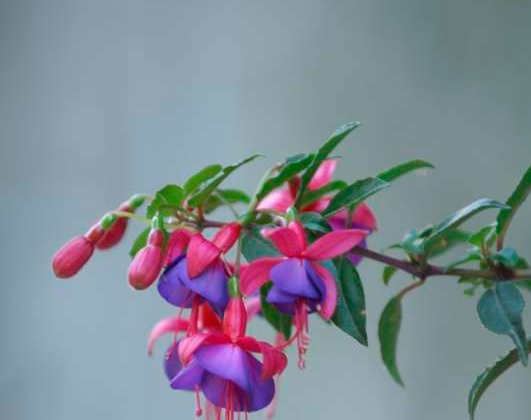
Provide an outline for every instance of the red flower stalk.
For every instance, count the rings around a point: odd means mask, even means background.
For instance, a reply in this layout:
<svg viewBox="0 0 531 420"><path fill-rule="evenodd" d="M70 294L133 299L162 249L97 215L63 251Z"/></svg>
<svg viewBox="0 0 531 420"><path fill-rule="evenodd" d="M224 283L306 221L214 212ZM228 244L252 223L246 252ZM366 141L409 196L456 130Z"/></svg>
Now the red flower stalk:
<svg viewBox="0 0 531 420"><path fill-rule="evenodd" d="M101 228L100 223L97 223L84 235L76 237L71 240L60 248L55 254L52 260L52 267L56 277L65 279L72 277L78 273L91 257L94 251L95 244L104 234L104 230Z"/></svg>
<svg viewBox="0 0 531 420"><path fill-rule="evenodd" d="M157 278L162 268L164 258L162 248L164 237L163 232L157 228L152 228L150 232L146 246L138 251L130 265L128 273L129 283L134 289L141 290L148 288Z"/></svg>

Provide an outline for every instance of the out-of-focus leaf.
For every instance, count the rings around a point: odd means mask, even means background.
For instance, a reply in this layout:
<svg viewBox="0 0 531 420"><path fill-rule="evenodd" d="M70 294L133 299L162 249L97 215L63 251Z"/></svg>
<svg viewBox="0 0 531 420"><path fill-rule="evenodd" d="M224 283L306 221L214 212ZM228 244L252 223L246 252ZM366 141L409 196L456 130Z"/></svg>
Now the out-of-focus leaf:
<svg viewBox="0 0 531 420"><path fill-rule="evenodd" d="M400 297L394 297L386 305L382 313L379 321L378 334L380 345L381 356L385 365L392 377L399 385L404 386L403 382L397 367L396 358L397 343L401 323L402 311Z"/></svg>
<svg viewBox="0 0 531 420"><path fill-rule="evenodd" d="M356 269L347 258L343 257L335 261L336 269L336 281L338 293L338 300L335 312L332 318L333 323L344 332L359 342L367 347L368 343L366 329L366 317L365 300L362 282Z"/></svg>
<svg viewBox="0 0 531 420"><path fill-rule="evenodd" d="M300 214L300 221L306 229L311 230L318 232L325 233L329 232L332 230L329 224L326 220L320 213L312 212L305 212Z"/></svg>
<svg viewBox="0 0 531 420"><path fill-rule="evenodd" d="M191 206L196 207L202 205L208 198L219 186L230 174L242 166L262 156L258 154L255 154L235 164L224 167L220 172L204 184L204 186L197 192L191 196L188 202Z"/></svg>
<svg viewBox="0 0 531 420"><path fill-rule="evenodd" d="M175 213L175 209L180 207L184 198L184 191L182 187L172 184L170 184L163 187L163 188L156 192L155 196L147 208L146 213L147 217L150 218L154 217L157 212L164 210L163 214L167 214L170 215Z"/></svg>
<svg viewBox="0 0 531 420"><path fill-rule="evenodd" d="M205 213L210 213L219 207L227 203L232 205L240 203L243 204L249 204L250 198L246 193L240 190L236 189L218 189L211 195L210 195L204 204L204 209Z"/></svg>
<svg viewBox="0 0 531 420"><path fill-rule="evenodd" d="M497 208L499 209L508 207L506 205L495 200L489 199L480 199L449 215L439 223L434 226L433 230L430 234L424 241L423 246L426 251L432 247L443 237L474 215L484 210L492 208Z"/></svg>
<svg viewBox="0 0 531 420"><path fill-rule="evenodd" d="M301 178L301 192L304 193L310 181L322 162L326 160L331 152L355 129L361 124L357 121L353 121L345 124L336 129L332 134L321 146L316 152L310 165L303 174ZM298 198L299 204L303 196L299 196Z"/></svg>
<svg viewBox="0 0 531 420"><path fill-rule="evenodd" d="M354 206L360 203L370 196L384 188L389 186L390 184L377 178L368 178L357 181L338 192L331 201L330 203L323 213L323 216L328 217L346 207Z"/></svg>
<svg viewBox="0 0 531 420"><path fill-rule="evenodd" d="M261 287L260 292L260 297L262 313L267 322L278 332L282 333L285 339L287 340L291 337L292 321L292 317L288 315L282 313L277 310L274 306L269 304L266 299L268 291L269 291L272 285L270 282Z"/></svg>
<svg viewBox="0 0 531 420"><path fill-rule="evenodd" d="M497 218L497 223L498 243L502 244L507 230L511 221L519 207L522 205L531 191L531 165L527 170L514 191L506 202L508 206L500 211Z"/></svg>
<svg viewBox="0 0 531 420"><path fill-rule="evenodd" d="M414 159L395 166L384 171L377 175L377 177L387 182L391 182L400 177L406 174L419 169L434 168L432 164L426 161L419 159Z"/></svg>
<svg viewBox="0 0 531 420"><path fill-rule="evenodd" d="M301 154L290 158L285 162L277 174L267 180L256 194L257 200L261 200L268 194L275 189L281 187L286 182L305 169L310 165L314 158L314 154Z"/></svg>
<svg viewBox="0 0 531 420"><path fill-rule="evenodd" d="M278 252L271 242L267 241L260 235L260 231L257 229L252 229L243 235L242 240L242 252L247 261L250 262L256 259L269 256L275 256L280 254Z"/></svg>
<svg viewBox="0 0 531 420"><path fill-rule="evenodd" d="M434 258L443 254L451 250L456 246L461 244L466 243L469 237L469 233L457 229L448 232L447 234L438 241L430 248L427 256L430 258Z"/></svg>
<svg viewBox="0 0 531 420"><path fill-rule="evenodd" d="M477 309L479 317L483 325L490 331L496 334L501 334L510 336L516 346L523 365L526 366L528 362L528 355L526 343L526 336L522 321L522 313L525 306L525 302L519 290L510 282L500 282L483 294L478 302Z"/></svg>
<svg viewBox="0 0 531 420"><path fill-rule="evenodd" d="M499 358L495 363L484 370L477 378L469 392L468 401L468 413L471 420L473 420L478 403L484 393L495 380L511 367L518 362L519 358L518 349L514 349L504 356ZM526 351L527 353L531 352L531 338L528 338L526 344Z"/></svg>
<svg viewBox="0 0 531 420"><path fill-rule="evenodd" d="M482 259L481 253L479 249L478 248L474 248L470 250L464 255L464 256L457 260L452 262L444 267L446 272L447 271L455 267L474 261L481 261Z"/></svg>
<svg viewBox="0 0 531 420"><path fill-rule="evenodd" d="M397 271L397 268L392 266L385 266L383 270L383 272L382 279L385 285L388 285L391 278Z"/></svg>
<svg viewBox="0 0 531 420"><path fill-rule="evenodd" d="M145 246L146 245L148 236L151 228L147 227L139 234L133 243L133 244L129 252L129 255L133 258L139 250Z"/></svg>
<svg viewBox="0 0 531 420"><path fill-rule="evenodd" d="M495 222L482 228L478 231L473 234L468 238L468 242L473 245L477 247L481 248L483 244L484 244L490 247L496 239L496 229L497 223Z"/></svg>
<svg viewBox="0 0 531 420"><path fill-rule="evenodd" d="M521 259L520 257L514 248L506 247L500 250L495 254L491 258L492 260L497 261L507 267L516 268Z"/></svg>
<svg viewBox="0 0 531 420"><path fill-rule="evenodd" d="M194 192L204 183L219 173L223 169L222 165L218 164L214 164L205 167L200 170L190 177L185 183L183 187L185 196L187 196Z"/></svg>

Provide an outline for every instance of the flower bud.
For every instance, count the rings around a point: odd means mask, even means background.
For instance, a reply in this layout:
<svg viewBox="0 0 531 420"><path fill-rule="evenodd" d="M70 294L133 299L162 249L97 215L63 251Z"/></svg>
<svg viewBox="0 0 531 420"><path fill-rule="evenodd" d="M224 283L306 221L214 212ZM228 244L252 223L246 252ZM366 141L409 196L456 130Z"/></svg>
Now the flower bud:
<svg viewBox="0 0 531 420"><path fill-rule="evenodd" d="M77 274L88 261L93 254L95 243L103 236L104 230L97 224L92 227L85 235L76 237L71 240L60 248L55 254L52 260L52 267L56 277L65 279L72 277Z"/></svg>
<svg viewBox="0 0 531 420"><path fill-rule="evenodd" d="M233 276L228 281L227 285L230 297L229 302L225 310L223 320L223 332L230 337L232 341L236 341L240 337L244 336L245 334L247 322L247 311L239 290L239 279Z"/></svg>
<svg viewBox="0 0 531 420"><path fill-rule="evenodd" d="M223 253L229 250L239 238L241 231L241 225L236 222L232 222L223 226L215 235L212 240L212 241Z"/></svg>
<svg viewBox="0 0 531 420"><path fill-rule="evenodd" d="M164 258L161 247L164 239L163 233L158 229L152 229L149 235L147 244L145 247L138 251L130 265L128 273L129 283L134 289L141 290L148 288L157 279L162 267Z"/></svg>

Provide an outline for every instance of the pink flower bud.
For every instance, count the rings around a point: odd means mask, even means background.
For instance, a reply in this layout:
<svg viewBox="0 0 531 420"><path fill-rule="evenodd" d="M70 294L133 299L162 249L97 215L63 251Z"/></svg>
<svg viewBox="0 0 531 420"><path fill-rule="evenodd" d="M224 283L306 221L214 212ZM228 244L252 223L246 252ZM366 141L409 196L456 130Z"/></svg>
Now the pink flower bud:
<svg viewBox="0 0 531 420"><path fill-rule="evenodd" d="M244 336L245 334L247 323L247 312L242 298L238 296L239 297L231 297L224 313L223 324L223 332L230 337L232 341L236 341L239 338Z"/></svg>
<svg viewBox="0 0 531 420"><path fill-rule="evenodd" d="M92 227L85 235L74 238L60 248L55 254L52 260L52 267L55 275L59 278L70 278L77 274L88 261L94 252L94 244L103 236L103 231L98 224Z"/></svg>
<svg viewBox="0 0 531 420"><path fill-rule="evenodd" d="M164 239L163 234L159 229L152 229L148 238L148 243L145 247L138 251L130 265L128 273L129 283L134 289L141 290L145 289L152 285L157 278L162 268L164 257L161 248Z"/></svg>
<svg viewBox="0 0 531 420"><path fill-rule="evenodd" d="M229 250L239 238L241 231L241 225L236 222L232 222L223 226L215 235L212 240L212 243L218 247L223 253Z"/></svg>
<svg viewBox="0 0 531 420"><path fill-rule="evenodd" d="M119 217L109 228L105 230L103 235L101 239L96 243L96 248L100 250L105 250L110 248L118 244L124 235L128 224L128 218L124 217ZM118 209L118 211L129 212L135 212L129 205L127 201L121 205Z"/></svg>

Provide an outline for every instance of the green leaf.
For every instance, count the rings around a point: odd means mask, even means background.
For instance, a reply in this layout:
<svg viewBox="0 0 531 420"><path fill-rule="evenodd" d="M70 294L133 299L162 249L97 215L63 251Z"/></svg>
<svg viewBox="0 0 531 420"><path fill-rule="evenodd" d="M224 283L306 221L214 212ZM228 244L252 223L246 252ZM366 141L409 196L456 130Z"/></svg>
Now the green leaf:
<svg viewBox="0 0 531 420"><path fill-rule="evenodd" d="M499 250L495 255L491 256L492 260L497 261L507 267L516 268L519 263L521 259L515 249L510 247L506 247Z"/></svg>
<svg viewBox="0 0 531 420"><path fill-rule="evenodd" d="M360 203L370 196L382 189L389 186L390 184L377 178L367 178L355 182L338 192L331 201L330 203L323 213L323 216L328 217L348 206L354 206Z"/></svg>
<svg viewBox="0 0 531 420"><path fill-rule="evenodd" d="M377 177L387 182L391 182L400 177L406 174L419 169L426 168L435 168L432 164L426 161L419 159L414 159L416 160L411 160L393 167L377 175Z"/></svg>
<svg viewBox="0 0 531 420"><path fill-rule="evenodd" d="M354 121L345 124L336 129L332 134L321 146L317 151L309 167L302 175L300 190L303 194L306 190L306 188L315 173L323 161L325 161L331 152L355 129L360 125L360 122ZM299 196L298 198L299 204L303 196Z"/></svg>
<svg viewBox="0 0 531 420"><path fill-rule="evenodd" d="M367 347L368 343L366 329L366 313L364 292L360 277L355 267L348 258L342 257L335 262L337 275L336 280L338 295L338 299L336 309L331 321L344 332L359 342Z"/></svg>
<svg viewBox="0 0 531 420"><path fill-rule="evenodd" d="M447 252L452 249L456 246L461 244L466 243L469 237L469 233L457 229L455 230L448 231L448 233L436 242L430 249L427 255L430 258L434 258L439 256Z"/></svg>
<svg viewBox="0 0 531 420"><path fill-rule="evenodd" d="M210 195L204 204L204 209L205 213L210 213L219 207L227 203L232 205L240 203L245 204L249 204L250 198L246 193L240 190L236 189L218 189L211 195Z"/></svg>
<svg viewBox="0 0 531 420"><path fill-rule="evenodd" d="M383 272L382 279L385 285L388 285L391 278L394 274L398 271L396 267L390 266L385 266L383 270Z"/></svg>
<svg viewBox="0 0 531 420"><path fill-rule="evenodd" d="M315 212L305 212L300 214L300 221L306 229L311 230L318 232L325 233L329 232L332 230L329 224L325 218L319 213Z"/></svg>
<svg viewBox="0 0 531 420"><path fill-rule="evenodd" d="M383 311L379 320L378 333L381 355L385 365L392 377L399 385L404 386L404 385L397 367L396 360L396 356L397 342L401 323L402 311L400 297L394 297L388 302Z"/></svg>
<svg viewBox="0 0 531 420"><path fill-rule="evenodd" d="M286 340L289 340L291 336L292 322L292 317L288 315L284 314L280 312L273 306L269 304L266 300L266 296L272 285L270 282L261 287L260 292L261 308L262 314L266 320L277 332L281 332Z"/></svg>
<svg viewBox="0 0 531 420"><path fill-rule="evenodd" d="M434 226L433 230L423 243L424 250L428 250L442 238L446 236L451 231L463 223L474 215L484 210L492 208L506 208L506 205L498 201L490 199L480 199L449 215L438 224Z"/></svg>
<svg viewBox="0 0 531 420"><path fill-rule="evenodd" d="M256 259L269 256L275 256L280 255L276 249L272 244L272 243L264 239L260 234L259 229L253 229L243 235L242 240L242 252L247 261L250 262Z"/></svg>
<svg viewBox="0 0 531 420"><path fill-rule="evenodd" d="M488 246L491 246L494 242L496 238L496 229L497 223L495 222L482 228L478 231L473 234L468 238L468 242L473 245L477 247L481 248L484 243Z"/></svg>
<svg viewBox="0 0 531 420"><path fill-rule="evenodd" d="M300 154L287 159L277 175L270 178L263 184L261 189L256 193L257 200L261 200L268 194L275 189L281 187L286 182L310 165L314 158L314 154Z"/></svg>
<svg viewBox="0 0 531 420"><path fill-rule="evenodd" d="M468 399L468 413L471 420L473 420L478 403L482 396L492 383L506 371L511 367L518 362L519 358L517 349L514 349L504 356L499 358L495 363L484 370L477 378L469 392ZM527 353L531 352L531 338L528 338L526 343Z"/></svg>
<svg viewBox="0 0 531 420"><path fill-rule="evenodd" d="M147 217L150 218L154 217L157 212L166 206L170 207L172 208L166 208L164 213L170 215L175 213L175 209L180 207L184 198L184 192L183 188L177 185L172 184L168 184L158 191L156 193L154 198L151 202L147 208L146 213Z"/></svg>
<svg viewBox="0 0 531 420"><path fill-rule="evenodd" d="M466 255L457 260L452 262L444 267L445 271L447 271L455 267L474 261L480 261L482 260L482 256L480 251L478 248L476 248L469 250Z"/></svg>
<svg viewBox="0 0 531 420"><path fill-rule="evenodd" d="M347 182L340 180L330 182L322 187L315 190L308 190L303 196L301 202L301 206L304 206L314 202L320 198L328 194L333 191L340 190L348 186Z"/></svg>
<svg viewBox="0 0 531 420"><path fill-rule="evenodd" d="M214 164L205 167L193 175L185 182L184 187L184 191L186 197L195 191L204 183L219 173L223 169L222 165L218 164Z"/></svg>
<svg viewBox="0 0 531 420"><path fill-rule="evenodd" d="M522 314L525 304L525 302L519 290L510 282L502 282L496 284L494 288L487 290L481 297L478 302L477 309L479 317L483 325L490 331L496 334L501 334L510 336L516 346L523 365L526 366L528 362L528 355L526 345L526 337L522 321Z"/></svg>
<svg viewBox="0 0 531 420"><path fill-rule="evenodd" d="M151 228L147 227L138 235L133 244L129 252L129 255L133 258L139 250L143 248L147 243L147 239Z"/></svg>
<svg viewBox="0 0 531 420"><path fill-rule="evenodd" d="M497 226L498 239L499 243L503 243L503 239L514 215L518 209L524 202L531 191L531 166L530 166L509 198L506 203L508 207L500 211L497 218L498 225Z"/></svg>
<svg viewBox="0 0 531 420"><path fill-rule="evenodd" d="M208 198L229 175L237 169L261 156L262 155L255 154L235 164L224 167L221 171L207 182L205 184L199 191L191 196L189 203L191 206L196 207L202 205Z"/></svg>

